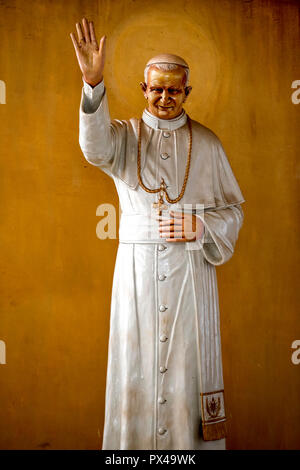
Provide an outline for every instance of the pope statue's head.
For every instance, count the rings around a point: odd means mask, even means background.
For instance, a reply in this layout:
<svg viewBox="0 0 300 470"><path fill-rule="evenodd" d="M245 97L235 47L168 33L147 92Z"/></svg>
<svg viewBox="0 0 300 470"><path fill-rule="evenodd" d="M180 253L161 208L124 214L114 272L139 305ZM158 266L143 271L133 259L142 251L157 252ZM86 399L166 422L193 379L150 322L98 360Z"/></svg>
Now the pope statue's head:
<svg viewBox="0 0 300 470"><path fill-rule="evenodd" d="M170 54L161 54L154 57L147 62L144 74L145 81L140 83L144 95L148 102L148 111L160 119L171 119L180 115L182 111L182 107L188 96L192 88L188 86L189 74L189 68L184 59L176 55Z"/></svg>

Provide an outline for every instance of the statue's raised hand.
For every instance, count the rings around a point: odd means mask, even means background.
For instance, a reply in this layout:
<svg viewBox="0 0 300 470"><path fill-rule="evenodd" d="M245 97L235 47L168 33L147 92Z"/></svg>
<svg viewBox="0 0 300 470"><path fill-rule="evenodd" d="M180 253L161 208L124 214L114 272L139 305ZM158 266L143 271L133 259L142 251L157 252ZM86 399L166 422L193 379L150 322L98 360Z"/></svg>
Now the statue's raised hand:
<svg viewBox="0 0 300 470"><path fill-rule="evenodd" d="M70 35L73 43L80 68L82 72L83 78L86 82L92 86L95 86L103 80L103 72L105 60L105 46L106 38L104 35L101 39L99 45L98 45L95 34L93 22L91 21L88 22L86 18L83 18L82 23L82 27L80 23L76 23L76 27L78 38L71 32Z"/></svg>

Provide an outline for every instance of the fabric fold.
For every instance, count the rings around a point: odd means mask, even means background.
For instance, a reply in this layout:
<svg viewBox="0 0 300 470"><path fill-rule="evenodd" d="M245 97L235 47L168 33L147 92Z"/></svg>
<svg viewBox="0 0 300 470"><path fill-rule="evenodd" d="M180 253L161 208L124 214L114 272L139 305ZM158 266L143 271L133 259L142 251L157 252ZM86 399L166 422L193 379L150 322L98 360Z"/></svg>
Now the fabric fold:
<svg viewBox="0 0 300 470"><path fill-rule="evenodd" d="M203 243L203 249L204 255L207 261L215 266L223 264L229 260L233 255L236 242L238 238L239 232L243 224L244 216L243 211L240 205L233 205L233 206L218 210L201 212L196 214L202 221L205 226L206 236Z"/></svg>

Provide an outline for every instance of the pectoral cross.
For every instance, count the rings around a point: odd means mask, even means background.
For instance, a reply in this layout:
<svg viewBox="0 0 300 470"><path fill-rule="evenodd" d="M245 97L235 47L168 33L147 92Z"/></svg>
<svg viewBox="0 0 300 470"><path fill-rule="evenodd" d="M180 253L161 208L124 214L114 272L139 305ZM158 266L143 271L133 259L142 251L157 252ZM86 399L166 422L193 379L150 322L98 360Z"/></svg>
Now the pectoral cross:
<svg viewBox="0 0 300 470"><path fill-rule="evenodd" d="M166 188L166 185L163 178L161 178L160 193L159 198L157 202L153 203L153 208L157 208L157 215L160 216L162 215L162 210L167 209L167 207L164 203L163 196L163 194Z"/></svg>

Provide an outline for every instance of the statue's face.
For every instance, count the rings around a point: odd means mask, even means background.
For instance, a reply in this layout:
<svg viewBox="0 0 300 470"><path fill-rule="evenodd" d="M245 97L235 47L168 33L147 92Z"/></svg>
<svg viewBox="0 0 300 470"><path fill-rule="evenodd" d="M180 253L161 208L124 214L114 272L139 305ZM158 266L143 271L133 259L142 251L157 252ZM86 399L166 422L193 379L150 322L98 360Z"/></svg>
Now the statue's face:
<svg viewBox="0 0 300 470"><path fill-rule="evenodd" d="M153 66L148 69L147 85L144 83L141 84L145 97L148 101L148 111L160 119L171 119L180 115L182 111L182 107L192 87L185 87L186 74L183 68L181 67L171 71L163 71L158 69Z"/></svg>

